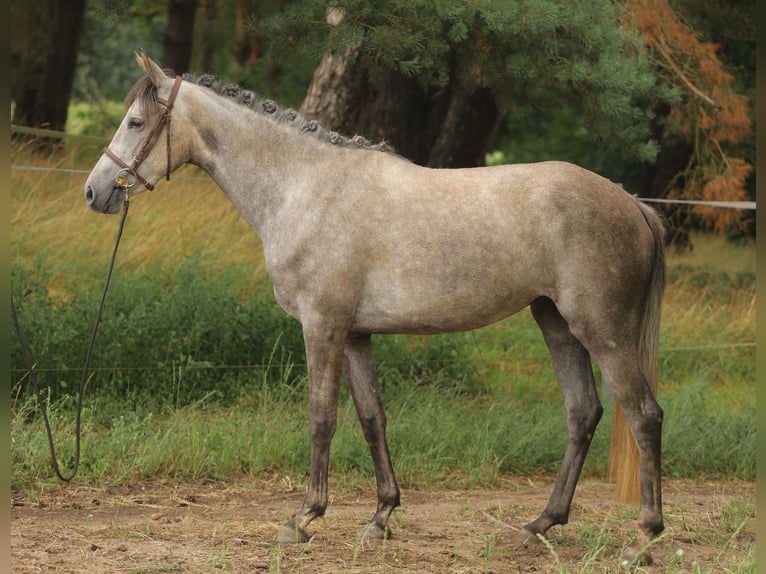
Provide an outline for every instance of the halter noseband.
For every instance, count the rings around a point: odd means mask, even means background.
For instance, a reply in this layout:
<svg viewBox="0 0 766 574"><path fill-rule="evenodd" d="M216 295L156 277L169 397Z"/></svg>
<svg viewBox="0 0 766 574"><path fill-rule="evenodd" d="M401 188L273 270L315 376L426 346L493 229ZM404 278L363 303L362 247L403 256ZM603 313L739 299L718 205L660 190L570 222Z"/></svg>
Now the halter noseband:
<svg viewBox="0 0 766 574"><path fill-rule="evenodd" d="M163 127L167 126L166 135L166 151L167 157L166 180L170 180L170 168L171 154L170 133L171 111L182 80L181 76L176 76L171 92L167 100L157 98L157 102L165 108L156 124L146 137L130 165L125 162L107 147L101 150L121 168L115 181L119 187L127 188L132 186L121 173L125 172L132 175L150 191L155 187L137 172L138 167L146 158L158 140Z"/></svg>

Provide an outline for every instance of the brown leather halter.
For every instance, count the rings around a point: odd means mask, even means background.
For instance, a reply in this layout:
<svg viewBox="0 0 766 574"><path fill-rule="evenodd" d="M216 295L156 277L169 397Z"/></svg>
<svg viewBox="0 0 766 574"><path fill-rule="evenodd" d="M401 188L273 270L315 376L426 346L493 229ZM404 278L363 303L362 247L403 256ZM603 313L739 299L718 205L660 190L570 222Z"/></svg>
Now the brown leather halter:
<svg viewBox="0 0 766 574"><path fill-rule="evenodd" d="M158 103L165 108L156 124L146 137L130 165L121 159L106 146L102 151L120 167L122 168L115 180L119 187L129 188L134 184L129 184L127 177L122 176L123 172L131 175L149 190L153 190L154 186L137 172L138 167L146 158L158 140L163 127L167 127L166 134L166 150L167 158L166 179L170 180L170 168L171 154L170 133L171 111L182 80L181 76L176 76L171 92L167 100L157 98Z"/></svg>

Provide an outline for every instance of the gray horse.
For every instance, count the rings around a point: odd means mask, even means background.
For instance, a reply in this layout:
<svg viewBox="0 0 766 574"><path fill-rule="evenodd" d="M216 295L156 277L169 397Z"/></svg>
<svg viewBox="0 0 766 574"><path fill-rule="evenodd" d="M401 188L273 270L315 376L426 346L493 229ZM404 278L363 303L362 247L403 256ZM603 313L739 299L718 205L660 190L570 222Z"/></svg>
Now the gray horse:
<svg viewBox="0 0 766 574"><path fill-rule="evenodd" d="M309 484L301 507L277 534L281 542L306 542L308 524L326 511L330 444L335 433L340 375L345 374L372 457L377 481L377 510L363 532L369 538L389 537L389 517L401 500L386 441L386 419L379 392L370 334L429 334L461 331L486 326L529 306L548 346L565 404L569 439L550 500L538 518L522 527L522 540L533 540L554 525L567 523L574 490L602 410L590 361L596 362L637 443L640 471L639 537L625 552L633 559L650 560L642 548L663 529L660 466L662 411L656 400L659 320L664 281L663 226L655 212L606 179L569 163L557 162L464 169L428 169L359 138L346 139L246 91L216 83L211 77L172 79L142 52L135 55L144 74L127 97L128 111L111 142L87 179L84 196L90 208L103 213L118 213L124 194L136 195L186 163L198 165L208 173L259 235L278 304L302 324L308 366L311 455Z"/></svg>

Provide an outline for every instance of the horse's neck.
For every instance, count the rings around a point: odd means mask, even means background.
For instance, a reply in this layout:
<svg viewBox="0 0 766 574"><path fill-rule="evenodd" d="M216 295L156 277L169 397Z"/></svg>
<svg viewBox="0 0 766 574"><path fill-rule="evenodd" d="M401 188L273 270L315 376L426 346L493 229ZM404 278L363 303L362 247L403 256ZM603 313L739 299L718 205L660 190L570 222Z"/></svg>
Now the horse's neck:
<svg viewBox="0 0 766 574"><path fill-rule="evenodd" d="M305 177L311 171L312 159L321 154L323 146L289 127L279 125L272 120L245 107L219 97L205 95L206 101L200 108L206 111L194 119L194 128L198 137L190 161L206 171L263 239L263 235L288 194L302 187L295 182L299 175Z"/></svg>

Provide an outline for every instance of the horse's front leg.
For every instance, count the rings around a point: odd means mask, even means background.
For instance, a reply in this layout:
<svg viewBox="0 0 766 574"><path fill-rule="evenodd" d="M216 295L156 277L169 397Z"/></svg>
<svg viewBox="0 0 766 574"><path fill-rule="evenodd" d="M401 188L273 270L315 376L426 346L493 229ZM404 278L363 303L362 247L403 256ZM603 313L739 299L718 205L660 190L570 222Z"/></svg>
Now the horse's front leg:
<svg viewBox="0 0 766 574"><path fill-rule="evenodd" d="M282 543L296 543L307 542L310 538L305 529L312 520L324 514L328 501L328 480L330 445L336 429L339 382L345 337L345 333L310 328L304 324L303 334L306 349L309 389L309 407L311 450L311 464L308 488L302 505L297 514L282 526L278 534L278 541Z"/></svg>
<svg viewBox="0 0 766 574"><path fill-rule="evenodd" d="M370 335L349 336L345 350L345 360L343 364L343 372L348 382L361 426L372 456L376 476L378 505L376 512L361 534L364 538L382 539L391 537L388 522L390 515L400 503L400 492L395 477L386 440L386 418L379 391Z"/></svg>

